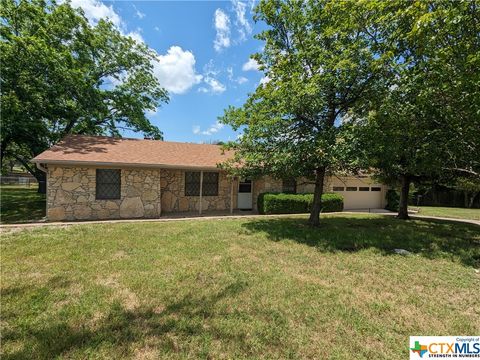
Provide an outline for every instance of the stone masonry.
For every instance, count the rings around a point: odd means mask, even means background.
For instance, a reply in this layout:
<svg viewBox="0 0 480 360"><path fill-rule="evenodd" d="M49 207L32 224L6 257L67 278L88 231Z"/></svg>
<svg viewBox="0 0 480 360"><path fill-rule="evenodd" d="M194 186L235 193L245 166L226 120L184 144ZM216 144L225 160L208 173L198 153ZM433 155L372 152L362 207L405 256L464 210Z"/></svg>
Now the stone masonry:
<svg viewBox="0 0 480 360"><path fill-rule="evenodd" d="M120 199L112 200L96 200L96 167L82 167L48 166L47 193L47 216L50 221L59 221L131 218L159 218L163 213L182 212L198 212L200 205L200 196L185 196L185 171L173 169L144 169L130 168L121 170L121 194ZM202 196L202 211L229 211L232 195L232 179L223 171L219 171L219 181L218 196ZM282 192L282 180L266 177L253 180L252 197L253 209L257 209L257 199L259 194L263 192ZM313 182L298 179L297 188L297 193L313 192ZM237 209L238 179L234 179L233 184L233 208ZM326 179L325 190L329 188L330 179Z"/></svg>
<svg viewBox="0 0 480 360"><path fill-rule="evenodd" d="M185 171L181 170L157 169L121 169L121 195L119 200L96 200L96 168L90 167L72 167L50 166L48 170L47 193L47 216L50 221L132 218L153 218L160 217L161 213L199 211L200 196L184 196ZM219 196L202 196L202 211L223 210L230 210L231 189L232 182L225 172L219 171ZM236 208L238 184L234 181L233 204Z"/></svg>
<svg viewBox="0 0 480 360"><path fill-rule="evenodd" d="M50 166L48 170L47 191L47 216L50 221L69 220L132 218L154 218L160 216L160 173L158 169L153 170L145 169L121 169L121 197L117 200L96 200L96 169L91 167L56 167Z"/></svg>
<svg viewBox="0 0 480 360"><path fill-rule="evenodd" d="M161 198L162 212L180 212L199 211L200 196L185 196L185 171L179 170L162 169L161 174L161 185L162 191ZM225 210L230 210L230 205L232 182L225 172L219 170L218 196L202 196L202 211ZM236 203L238 186L235 181L233 190L234 208L236 207Z"/></svg>

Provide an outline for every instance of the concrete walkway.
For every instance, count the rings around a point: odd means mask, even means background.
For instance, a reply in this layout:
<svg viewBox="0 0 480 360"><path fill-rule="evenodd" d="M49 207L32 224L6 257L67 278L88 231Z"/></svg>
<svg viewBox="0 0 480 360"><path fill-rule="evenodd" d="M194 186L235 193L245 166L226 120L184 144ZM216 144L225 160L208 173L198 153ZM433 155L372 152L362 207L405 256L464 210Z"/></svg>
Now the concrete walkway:
<svg viewBox="0 0 480 360"><path fill-rule="evenodd" d="M30 229L51 226L60 226L60 227L77 225L98 224L132 223L153 222L187 221L192 220L200 221L207 220L244 219L278 218L287 217L303 214L287 214L261 215L248 211L243 212L235 212L234 214L226 213L213 213L200 215L196 214L175 214L153 219L127 219L107 220L63 222L43 222L16 224L8 224L0 225L0 232L11 230ZM369 210L359 210L328 213L328 215L355 214L373 214L383 216L396 216L396 213L381 209L373 209ZM409 215L413 219L438 220L472 224L480 226L480 221L476 220L438 217L415 215Z"/></svg>

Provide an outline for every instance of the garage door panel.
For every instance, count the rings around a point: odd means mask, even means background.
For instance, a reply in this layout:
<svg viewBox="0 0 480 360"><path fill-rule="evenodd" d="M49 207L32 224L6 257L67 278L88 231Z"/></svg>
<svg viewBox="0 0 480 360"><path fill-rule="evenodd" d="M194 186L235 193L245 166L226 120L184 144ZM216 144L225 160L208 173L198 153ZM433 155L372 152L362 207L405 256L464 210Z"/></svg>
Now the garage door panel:
<svg viewBox="0 0 480 360"><path fill-rule="evenodd" d="M348 210L351 209L381 208L382 204L382 199L380 191L345 191L339 192L344 198L344 209Z"/></svg>

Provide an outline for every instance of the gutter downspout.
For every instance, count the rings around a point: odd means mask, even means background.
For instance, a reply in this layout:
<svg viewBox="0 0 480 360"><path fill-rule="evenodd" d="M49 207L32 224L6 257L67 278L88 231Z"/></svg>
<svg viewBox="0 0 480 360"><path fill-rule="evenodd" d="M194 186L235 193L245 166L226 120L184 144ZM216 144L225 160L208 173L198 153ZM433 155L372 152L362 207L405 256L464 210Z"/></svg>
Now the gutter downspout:
<svg viewBox="0 0 480 360"><path fill-rule="evenodd" d="M35 163L37 168L42 171L42 172L47 173L47 169L42 165L39 163Z"/></svg>
<svg viewBox="0 0 480 360"><path fill-rule="evenodd" d="M37 168L41 171L45 173L45 195L46 199L45 206L45 212L47 220L48 220L48 185L47 187L48 181L48 173L47 168L42 165L41 164L36 162L35 164Z"/></svg>

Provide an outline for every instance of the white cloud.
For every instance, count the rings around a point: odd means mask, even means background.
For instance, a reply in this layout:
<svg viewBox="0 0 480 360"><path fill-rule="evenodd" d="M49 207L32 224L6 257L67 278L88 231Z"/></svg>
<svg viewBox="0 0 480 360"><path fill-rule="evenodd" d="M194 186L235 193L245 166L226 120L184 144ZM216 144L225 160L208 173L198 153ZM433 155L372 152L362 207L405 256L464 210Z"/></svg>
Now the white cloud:
<svg viewBox="0 0 480 360"><path fill-rule="evenodd" d="M229 80L233 80L233 69L232 67L228 67L227 70L228 78Z"/></svg>
<svg viewBox="0 0 480 360"><path fill-rule="evenodd" d="M243 64L242 69L244 71L258 71L259 69L259 65L255 59L250 58L247 62Z"/></svg>
<svg viewBox="0 0 480 360"><path fill-rule="evenodd" d="M236 80L236 81L238 84L242 84L249 81L248 80L246 77L240 76L242 77L238 77Z"/></svg>
<svg viewBox="0 0 480 360"><path fill-rule="evenodd" d="M210 126L207 130L201 131L201 130L200 126L196 125L197 126L193 126L192 130L194 134L208 135L212 135L220 131L224 126L224 124L223 124L218 121L215 122L215 123Z"/></svg>
<svg viewBox="0 0 480 360"><path fill-rule="evenodd" d="M234 82L238 84L242 84L246 82L248 82L248 78L247 78L243 76L237 77L235 79L234 74L234 72L232 67L228 67L227 70L227 75L229 80Z"/></svg>
<svg viewBox="0 0 480 360"><path fill-rule="evenodd" d="M157 114L159 110L158 106L157 108L153 109L155 110L149 109L145 111L146 115L151 116L153 116Z"/></svg>
<svg viewBox="0 0 480 360"><path fill-rule="evenodd" d="M137 30L129 32L126 34L125 35L130 37L136 41L140 43L145 43L145 42L142 35L141 34L141 29L139 28L137 28Z"/></svg>
<svg viewBox="0 0 480 360"><path fill-rule="evenodd" d="M201 82L203 76L197 73L195 67L195 58L192 52L184 50L178 46L171 46L165 55L157 55L157 61L153 61L154 73L160 82L160 85L173 94L181 94L186 92L193 86ZM109 19L118 29L122 34L130 37L139 42L145 42L141 34L142 29L138 28L133 31L127 31L126 25L122 19L115 11L112 5L108 6L98 0L71 0L72 7L77 8L82 8L90 24L96 25L100 19ZM114 86L122 82L123 79L108 78L107 82ZM132 4L136 12L137 17L142 18L146 15L142 13ZM212 83L212 87L218 92L221 84ZM154 30L160 31L159 27L155 25Z"/></svg>
<svg viewBox="0 0 480 360"><path fill-rule="evenodd" d="M198 89L199 92L206 93L213 93L218 94L222 93L226 90L226 86L219 81L216 77L220 74L220 70L216 69L213 60L214 59L210 59L208 63L204 66L203 71L203 82L208 86L204 86ZM228 73L228 68L227 71Z"/></svg>
<svg viewBox="0 0 480 360"><path fill-rule="evenodd" d="M123 21L120 17L114 10L112 5L107 6L100 1L96 0L71 0L71 6L74 8L82 8L85 14L85 16L92 25L96 25L100 19L109 19L116 27L120 28L124 27Z"/></svg>
<svg viewBox="0 0 480 360"><path fill-rule="evenodd" d="M122 35L128 36L132 38L138 42L145 42L141 34L141 29L138 28L134 31L127 32L126 28L126 24L118 14L114 10L112 5L107 6L102 2L98 0L71 0L70 4L74 8L81 8L83 11L89 23L94 26L98 23L100 19L107 19L111 21L115 27L119 30ZM60 3L64 2L64 0L61 0Z"/></svg>
<svg viewBox="0 0 480 360"><path fill-rule="evenodd" d="M143 19L146 15L147 14L143 13L139 10L138 9L134 4L132 4L133 8L134 8L136 17L140 19Z"/></svg>
<svg viewBox="0 0 480 360"><path fill-rule="evenodd" d="M261 78L259 82L260 85L264 85L268 83L268 81L269 83L271 79L267 76L265 76Z"/></svg>
<svg viewBox="0 0 480 360"><path fill-rule="evenodd" d="M246 13L247 5L246 3L238 0L232 0L232 3L236 16L235 24L240 35L240 41L246 40L246 35L250 35L252 31L252 27L246 17Z"/></svg>
<svg viewBox="0 0 480 360"><path fill-rule="evenodd" d="M153 62L154 68L154 73L160 81L160 85L172 93L177 94L181 94L186 92L193 86L201 82L203 76L196 73L195 65L196 61L192 52L184 50L178 46L171 46L165 55L157 55L157 61Z"/></svg>
<svg viewBox="0 0 480 360"><path fill-rule="evenodd" d="M226 90L226 86L224 85L216 79L209 77L205 77L204 79L205 83L209 85L210 87L210 91L217 94L222 93Z"/></svg>
<svg viewBox="0 0 480 360"><path fill-rule="evenodd" d="M217 52L221 51L223 48L227 48L231 45L230 36L230 20L228 16L225 12L218 8L215 12L214 17L214 24L216 31L216 37L214 41L214 47Z"/></svg>

